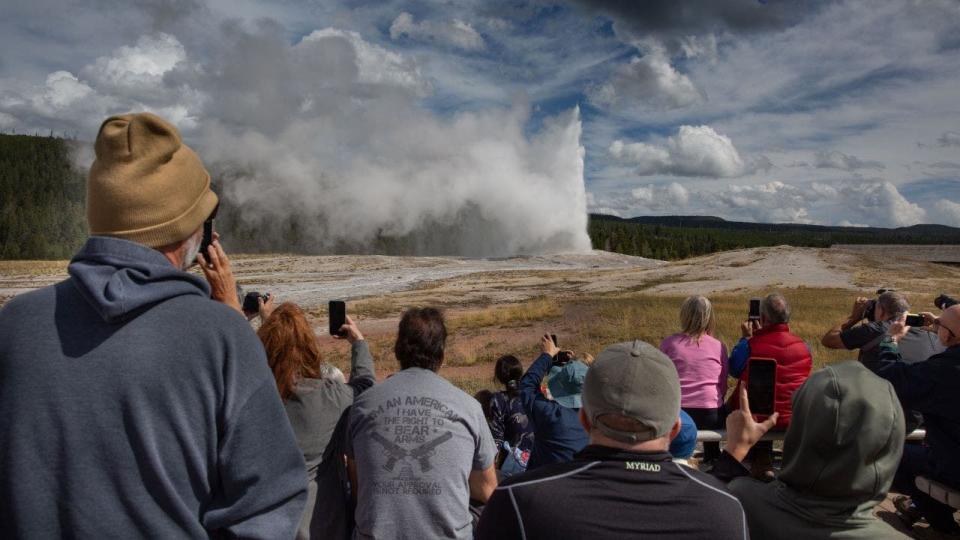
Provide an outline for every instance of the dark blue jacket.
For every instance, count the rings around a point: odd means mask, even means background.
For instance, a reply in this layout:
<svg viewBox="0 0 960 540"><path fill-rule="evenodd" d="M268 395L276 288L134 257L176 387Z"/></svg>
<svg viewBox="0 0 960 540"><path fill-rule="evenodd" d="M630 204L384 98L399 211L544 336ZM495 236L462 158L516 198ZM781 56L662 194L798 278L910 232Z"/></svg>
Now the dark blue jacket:
<svg viewBox="0 0 960 540"><path fill-rule="evenodd" d="M926 431L926 442L930 449L930 469L935 478L960 488L960 407L960 346L953 346L923 362L909 364L902 361L896 344L884 340L881 344L876 373L892 384L905 409L918 411L923 414Z"/></svg>
<svg viewBox="0 0 960 540"><path fill-rule="evenodd" d="M305 468L260 342L240 313L210 299L205 280L176 269L157 251L123 240L93 236L70 263L69 280L15 297L0 310L0 538L207 538L212 537L293 538L307 496Z"/></svg>
<svg viewBox="0 0 960 540"><path fill-rule="evenodd" d="M531 470L542 465L572 461L576 453L589 444L589 437L579 422L579 409L568 408L546 398L540 391L541 382L552 365L552 357L545 353L539 356L520 380L520 396L524 407L534 426L534 446L527 470Z"/></svg>

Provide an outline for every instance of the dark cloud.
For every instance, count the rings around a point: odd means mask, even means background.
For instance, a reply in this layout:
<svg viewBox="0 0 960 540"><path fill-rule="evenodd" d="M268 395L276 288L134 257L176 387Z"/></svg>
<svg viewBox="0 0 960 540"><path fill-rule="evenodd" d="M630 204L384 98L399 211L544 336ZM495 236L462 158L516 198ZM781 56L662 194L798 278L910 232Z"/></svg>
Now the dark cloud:
<svg viewBox="0 0 960 540"><path fill-rule="evenodd" d="M782 0L773 0L764 2L744 0L654 0L641 1L631 0L572 0L574 4L578 4L589 10L601 13L615 20L618 34L636 37L655 36L665 38L720 31L751 32L776 30L792 26L819 9L820 2L802 2Z"/></svg>

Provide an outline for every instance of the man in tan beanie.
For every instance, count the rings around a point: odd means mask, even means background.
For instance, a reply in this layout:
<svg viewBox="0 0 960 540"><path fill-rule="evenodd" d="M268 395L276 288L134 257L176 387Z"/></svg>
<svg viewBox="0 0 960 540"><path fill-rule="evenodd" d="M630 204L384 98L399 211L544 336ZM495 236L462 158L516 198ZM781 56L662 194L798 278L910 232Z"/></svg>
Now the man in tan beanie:
<svg viewBox="0 0 960 540"><path fill-rule="evenodd" d="M183 271L197 259L204 224L218 204L207 171L173 126L155 115L143 113L111 117L103 123L96 141L96 158L88 177L87 208L90 238L70 263L67 281L15 297L0 312L0 445L0 537L59 537L100 538L237 536L247 538L293 538L307 494L303 459L294 439L260 343L240 313L212 299L205 279ZM215 244L207 255L223 254Z"/></svg>

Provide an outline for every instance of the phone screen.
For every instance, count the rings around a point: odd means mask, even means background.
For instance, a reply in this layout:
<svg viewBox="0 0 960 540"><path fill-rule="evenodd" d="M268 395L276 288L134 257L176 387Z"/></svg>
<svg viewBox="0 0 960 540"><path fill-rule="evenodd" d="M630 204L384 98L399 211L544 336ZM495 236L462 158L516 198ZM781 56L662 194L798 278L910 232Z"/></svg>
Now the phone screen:
<svg viewBox="0 0 960 540"><path fill-rule="evenodd" d="M551 334L550 336L554 346L558 346L558 342L557 335L555 334Z"/></svg>
<svg viewBox="0 0 960 540"><path fill-rule="evenodd" d="M761 359L757 358L749 360L748 396L751 412L760 415L769 415L774 412L775 392L776 361L772 359Z"/></svg>
<svg viewBox="0 0 960 540"><path fill-rule="evenodd" d="M905 325L913 327L921 327L925 325L924 319L921 315L909 314L906 316Z"/></svg>
<svg viewBox="0 0 960 540"><path fill-rule="evenodd" d="M332 335L342 336L343 334L340 329L346 322L346 307L344 301L335 300L329 302L329 333Z"/></svg>
<svg viewBox="0 0 960 540"><path fill-rule="evenodd" d="M749 307L749 313L748 320L760 320L760 298L754 298L750 300Z"/></svg>

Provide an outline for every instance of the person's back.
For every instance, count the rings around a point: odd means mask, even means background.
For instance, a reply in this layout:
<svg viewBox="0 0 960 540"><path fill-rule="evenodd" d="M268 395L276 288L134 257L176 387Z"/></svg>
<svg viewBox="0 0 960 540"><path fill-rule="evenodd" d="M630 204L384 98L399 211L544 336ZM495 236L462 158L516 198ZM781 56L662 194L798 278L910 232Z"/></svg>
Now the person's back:
<svg viewBox="0 0 960 540"><path fill-rule="evenodd" d="M591 442L572 461L544 466L510 478L499 486L483 511L477 533L479 540L580 538L592 540L657 537L747 539L746 519L739 502L714 478L674 462L666 449L681 430L679 381L670 359L648 344L639 341L614 345L604 350L587 372L580 418Z"/></svg>
<svg viewBox="0 0 960 540"><path fill-rule="evenodd" d="M715 409L721 406L726 393L727 357L725 347L720 341L713 337L705 334L695 339L684 333L677 333L664 339L659 349L674 361L681 383L682 407L686 409ZM712 428L716 426L706 426Z"/></svg>
<svg viewBox="0 0 960 540"><path fill-rule="evenodd" d="M545 465L570 461L574 455L588 444L589 438L579 422L580 392L587 368L581 361L567 359L562 365L555 365L555 358L562 354L548 335L544 335L540 342L542 353L533 363L520 380L520 399L526 412L534 427L533 449L527 467L533 469ZM550 374L548 385L552 400L543 395L540 389L544 376Z"/></svg>
<svg viewBox="0 0 960 540"><path fill-rule="evenodd" d="M158 117L145 113L111 117L102 124L96 143L96 158L87 181L87 216L91 236L68 267L69 280L13 298L0 312L0 460L0 537L130 538L143 536L205 538L216 535L262 538L293 536L306 493L303 465L260 344L240 313L212 300L206 281L183 271L198 261L204 224L215 212L217 198L199 158L181 142L176 129ZM215 240L207 255L223 252Z"/></svg>
<svg viewBox="0 0 960 540"><path fill-rule="evenodd" d="M292 529L299 517L305 485L303 466L257 338L239 314L208 299L201 279L176 270L152 250L121 240L92 238L86 248L93 258L105 250L104 243L121 244L119 259L132 266L131 257L153 257L155 261L103 275L122 286L122 294L111 300L97 296L95 272L111 272L109 264L70 269L78 277L12 299L0 313L0 414L5 420L0 442L0 536L74 537L89 538L142 536L206 538L210 532L225 529L242 536L267 537ZM105 321L92 302L98 302L115 314Z"/></svg>
<svg viewBox="0 0 960 540"><path fill-rule="evenodd" d="M904 418L898 399L890 384L874 375L859 362L851 361L832 365L812 375L795 395L794 416L784 441L784 467L776 481L769 483L747 478L739 478L730 483L730 489L741 501L746 512L751 534L757 538L783 539L806 538L857 538L861 539L906 538L873 515L873 511L890 487L901 456L904 437Z"/></svg>
<svg viewBox="0 0 960 540"><path fill-rule="evenodd" d="M316 538L347 538L350 531L349 500L344 462L345 422L343 417L357 396L376 383L373 361L367 343L354 321L349 317L341 329L342 336L335 336L351 342L351 380L345 383L342 373L333 366L321 363L321 355L314 330L302 309L294 303L285 302L270 313L257 332L266 350L268 363L274 374L276 385L298 444L306 462L308 485L307 503L297 534L297 539Z"/></svg>
<svg viewBox="0 0 960 540"><path fill-rule="evenodd" d="M447 334L437 310L408 310L401 322L395 351L403 369L359 396L354 403L349 416L347 453L355 470L357 500L355 538L472 538L473 532L469 502L472 498L484 503L497 482L493 466L496 450L480 405L477 401L435 373L442 362L442 347Z"/></svg>
<svg viewBox="0 0 960 540"><path fill-rule="evenodd" d="M748 341L752 358L773 358L777 363L775 382L775 411L780 413L776 428L784 429L790 424L793 394L804 382L812 370L812 358L809 348L802 339L791 333L786 323L768 325L756 331ZM741 377L741 384L748 385L750 371L749 362Z"/></svg>
<svg viewBox="0 0 960 540"><path fill-rule="evenodd" d="M673 461L669 453L636 453L589 445L573 461L546 466L504 480L485 510L478 533L479 539L547 539L568 538L601 539L661 537L687 538L747 539L743 510L737 500L726 491L722 483L710 476Z"/></svg>

